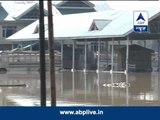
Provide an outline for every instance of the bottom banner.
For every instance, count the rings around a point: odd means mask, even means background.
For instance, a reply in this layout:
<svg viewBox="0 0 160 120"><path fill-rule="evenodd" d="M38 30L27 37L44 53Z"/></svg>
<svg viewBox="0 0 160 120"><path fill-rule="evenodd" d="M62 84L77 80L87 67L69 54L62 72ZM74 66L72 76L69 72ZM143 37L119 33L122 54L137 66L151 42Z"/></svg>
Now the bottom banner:
<svg viewBox="0 0 160 120"><path fill-rule="evenodd" d="M160 111L160 107L1 107L0 110L0 119L3 120L84 120L82 119L87 120L133 120L131 119L138 120L151 120L160 119L159 115Z"/></svg>

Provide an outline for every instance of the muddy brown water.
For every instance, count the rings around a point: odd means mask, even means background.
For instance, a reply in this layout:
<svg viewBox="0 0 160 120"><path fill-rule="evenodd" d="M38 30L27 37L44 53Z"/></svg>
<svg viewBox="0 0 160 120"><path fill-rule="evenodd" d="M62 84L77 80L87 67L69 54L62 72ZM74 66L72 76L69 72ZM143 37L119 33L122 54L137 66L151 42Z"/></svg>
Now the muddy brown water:
<svg viewBox="0 0 160 120"><path fill-rule="evenodd" d="M93 71L85 73L80 71L73 72L67 71L61 72L56 72L56 83L57 103L61 105L71 103L83 105L94 105L117 106L160 106L160 78L159 80L160 75L156 72L148 73L145 72L141 73L129 73L127 77L124 73L114 73L112 76L110 73L104 72L97 73ZM40 87L39 72L35 71L10 71L6 74L0 74L0 106L39 106L40 96ZM47 105L50 100L50 85L49 74L47 71L46 75L47 99Z"/></svg>

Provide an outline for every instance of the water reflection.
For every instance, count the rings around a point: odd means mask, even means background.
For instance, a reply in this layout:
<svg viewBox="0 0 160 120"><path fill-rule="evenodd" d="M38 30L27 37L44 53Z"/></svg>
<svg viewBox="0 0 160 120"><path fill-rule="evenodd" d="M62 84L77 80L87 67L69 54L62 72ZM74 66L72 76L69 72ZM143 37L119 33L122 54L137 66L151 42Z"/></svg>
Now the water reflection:
<svg viewBox="0 0 160 120"><path fill-rule="evenodd" d="M87 74L88 73L84 72L84 100L86 103L87 99Z"/></svg>
<svg viewBox="0 0 160 120"><path fill-rule="evenodd" d="M129 89L130 85L128 86L126 86L126 104L128 107L129 103ZM129 82L128 79L129 81L128 74L129 73L126 73L126 84L129 84Z"/></svg>
<svg viewBox="0 0 160 120"><path fill-rule="evenodd" d="M158 73L136 73L122 74L116 73L118 74L102 73L90 72L86 73L80 72L75 72L74 80L75 85L74 92L74 101L79 102L90 103L104 105L127 105L125 106L134 105L159 105L159 93L156 89L160 87L154 83L158 82ZM109 84L114 85L119 83L121 86L115 86L117 87L109 86L105 86L106 84L109 85ZM65 93L64 96L65 94L70 92L65 89ZM64 99L68 98L69 99L70 98L65 96ZM122 85L126 85L124 86L122 87ZM67 83L66 86L68 86Z"/></svg>
<svg viewBox="0 0 160 120"><path fill-rule="evenodd" d="M115 88L111 87L111 98L112 102L111 102L113 106L114 104L114 89ZM113 74L111 74L111 84L113 84Z"/></svg>
<svg viewBox="0 0 160 120"><path fill-rule="evenodd" d="M98 105L121 106L144 105L144 106L148 105L152 105L159 106L160 100L160 84L159 77L160 77L158 73L131 73L127 74L119 73L113 73L113 74L102 72L97 73L92 71L86 73L78 71L71 72L69 71L63 71L59 72L56 72L56 76L57 98L57 103L65 103L74 103L84 105ZM6 74L0 74L0 85L15 84L26 84L28 87L0 87L0 106L20 105L24 106L29 105L33 106L39 105L40 95L40 88L39 73L35 71L36 72L17 72L13 71L15 72L10 72ZM50 102L50 87L49 74L47 71L47 101ZM23 101L25 97L25 102Z"/></svg>
<svg viewBox="0 0 160 120"><path fill-rule="evenodd" d="M72 75L72 91L73 97L72 98L74 102L75 99L75 72L73 70Z"/></svg>

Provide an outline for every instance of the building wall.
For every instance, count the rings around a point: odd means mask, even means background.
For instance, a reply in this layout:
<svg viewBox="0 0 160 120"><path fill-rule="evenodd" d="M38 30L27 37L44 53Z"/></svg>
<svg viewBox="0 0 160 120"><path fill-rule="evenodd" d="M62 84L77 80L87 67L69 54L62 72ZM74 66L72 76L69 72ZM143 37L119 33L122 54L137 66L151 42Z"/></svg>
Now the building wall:
<svg viewBox="0 0 160 120"><path fill-rule="evenodd" d="M9 49L7 48L11 48L12 44L11 45L12 42L5 40L7 38L3 37L3 26L15 26L18 28L16 30L18 31L25 27L31 23L31 21L22 22L21 20L20 22L14 21L1 21L0 24L0 42L1 46L0 44L0 50L5 50ZM5 49L4 45L5 47L6 44L10 44L9 45L7 45L6 49ZM8 46L10 45L10 47Z"/></svg>
<svg viewBox="0 0 160 120"><path fill-rule="evenodd" d="M152 71L151 60L151 51L143 50L129 50L129 71L142 71L144 72L148 71ZM126 50L122 50L118 52L118 62L119 66L118 64L119 68L117 69L121 70L125 70L126 68ZM134 64L135 66L135 68L133 68ZM132 66L132 69L131 67Z"/></svg>
<svg viewBox="0 0 160 120"><path fill-rule="evenodd" d="M16 26L17 27L17 31L21 30L21 29L30 24L30 22L26 21L28 22L22 22L8 21L2 21L4 22L0 22L0 40L5 40L5 38L3 36L3 26Z"/></svg>

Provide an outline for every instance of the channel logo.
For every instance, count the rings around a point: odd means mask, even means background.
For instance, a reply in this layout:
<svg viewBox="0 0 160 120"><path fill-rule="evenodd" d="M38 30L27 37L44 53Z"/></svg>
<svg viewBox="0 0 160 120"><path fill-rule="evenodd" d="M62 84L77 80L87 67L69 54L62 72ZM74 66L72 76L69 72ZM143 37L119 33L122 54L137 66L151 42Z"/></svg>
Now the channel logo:
<svg viewBox="0 0 160 120"><path fill-rule="evenodd" d="M134 13L134 18L133 16L134 20L134 31L137 32L148 32L148 12L146 11L134 11L133 15Z"/></svg>

